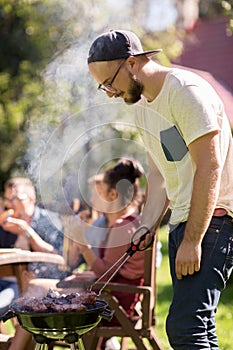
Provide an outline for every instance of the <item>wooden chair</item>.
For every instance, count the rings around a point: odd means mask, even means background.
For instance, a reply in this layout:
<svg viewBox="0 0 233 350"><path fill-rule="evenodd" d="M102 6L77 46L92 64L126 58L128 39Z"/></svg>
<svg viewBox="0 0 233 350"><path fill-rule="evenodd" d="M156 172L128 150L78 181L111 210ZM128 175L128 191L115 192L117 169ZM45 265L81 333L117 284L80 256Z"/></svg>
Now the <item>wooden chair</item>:
<svg viewBox="0 0 233 350"><path fill-rule="evenodd" d="M99 345L102 338L107 338L115 336L121 338L121 350L128 350L127 344L130 337L138 350L146 350L150 349L159 350L163 350L156 336L155 330L156 326L155 308L156 304L156 242L154 242L152 249L146 251L145 254L144 282L143 286L137 286L114 283L109 283L102 294L107 297L109 308L115 310L114 316L116 317L120 325L117 327L99 325L83 337L85 349L88 350L100 350ZM136 320L130 320L126 315L125 311L114 296L110 293L114 291L123 291L129 293L139 293L141 298L141 306ZM101 282L96 286L101 288L102 284Z"/></svg>

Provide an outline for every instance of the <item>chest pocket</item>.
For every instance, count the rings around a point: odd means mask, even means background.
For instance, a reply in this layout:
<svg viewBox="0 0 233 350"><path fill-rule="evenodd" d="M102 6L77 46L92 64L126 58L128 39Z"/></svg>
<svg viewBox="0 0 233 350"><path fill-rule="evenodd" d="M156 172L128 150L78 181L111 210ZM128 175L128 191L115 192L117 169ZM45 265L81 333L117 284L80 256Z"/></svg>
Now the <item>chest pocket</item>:
<svg viewBox="0 0 233 350"><path fill-rule="evenodd" d="M164 130L160 132L160 140L163 151L167 160L172 162L176 161L180 161L185 155L188 151L188 149L186 145L184 140L177 129L176 126L171 127L171 128Z"/></svg>

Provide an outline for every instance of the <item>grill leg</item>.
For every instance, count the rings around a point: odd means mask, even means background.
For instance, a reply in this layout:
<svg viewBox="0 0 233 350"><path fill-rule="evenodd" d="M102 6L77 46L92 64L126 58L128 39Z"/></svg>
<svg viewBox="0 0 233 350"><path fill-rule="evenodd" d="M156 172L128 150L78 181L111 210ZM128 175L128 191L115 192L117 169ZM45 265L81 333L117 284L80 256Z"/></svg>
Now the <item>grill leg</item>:
<svg viewBox="0 0 233 350"><path fill-rule="evenodd" d="M48 350L48 346L45 342L44 344L36 343L35 350Z"/></svg>
<svg viewBox="0 0 233 350"><path fill-rule="evenodd" d="M81 350L85 350L83 342L81 338L79 338L78 341L77 345L78 343L78 349ZM74 346L74 347L71 347L72 350L75 350L75 345L76 344L71 344L71 346Z"/></svg>

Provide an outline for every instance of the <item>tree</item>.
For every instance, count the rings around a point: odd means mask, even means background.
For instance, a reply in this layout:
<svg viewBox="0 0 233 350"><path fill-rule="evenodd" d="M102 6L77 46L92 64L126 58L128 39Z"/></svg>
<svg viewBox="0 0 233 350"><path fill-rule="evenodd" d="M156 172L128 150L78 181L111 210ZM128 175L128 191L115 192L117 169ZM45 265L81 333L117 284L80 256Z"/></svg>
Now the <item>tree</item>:
<svg viewBox="0 0 233 350"><path fill-rule="evenodd" d="M0 180L2 184L16 168L22 168L21 160L25 150L26 141L25 136L25 132L27 128L28 119L35 109L35 102L41 91L41 84L40 71L46 63L47 59L53 52L55 43L53 41L47 30L41 30L41 28L46 28L43 14L44 10L40 2L35 1L31 4L25 1L14 1L0 0L0 50L1 54L0 59L0 121L1 125L0 132L0 136L1 140L0 145L1 158L0 171Z"/></svg>
<svg viewBox="0 0 233 350"><path fill-rule="evenodd" d="M27 166L24 156L28 145L27 130L31 121L39 116L44 107L40 99L44 86L43 78L41 74L46 66L54 55L66 45L73 33L69 33L70 18L65 16L64 5L64 1L44 0L0 0L0 114L0 152L1 156L0 171L0 179L1 187L7 178L17 172L23 172Z"/></svg>
<svg viewBox="0 0 233 350"><path fill-rule="evenodd" d="M227 35L232 35L233 33L233 0L200 0L200 7L199 5L200 11L200 16L203 17L212 17L221 15L225 15L229 17L229 21L226 30Z"/></svg>

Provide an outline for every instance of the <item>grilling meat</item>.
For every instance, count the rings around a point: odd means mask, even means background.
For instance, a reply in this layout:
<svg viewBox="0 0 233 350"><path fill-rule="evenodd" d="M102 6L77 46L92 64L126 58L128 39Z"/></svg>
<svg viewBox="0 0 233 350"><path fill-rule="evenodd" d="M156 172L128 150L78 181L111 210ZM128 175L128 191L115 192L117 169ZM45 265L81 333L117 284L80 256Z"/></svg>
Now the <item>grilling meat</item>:
<svg viewBox="0 0 233 350"><path fill-rule="evenodd" d="M23 297L16 299L14 303L11 308L16 311L25 312L43 313L54 312L64 312L79 311L86 310L88 306L92 304L96 301L97 297L96 292L86 292L78 293L62 294L57 291L50 289L45 297L39 297L41 298L33 297Z"/></svg>

